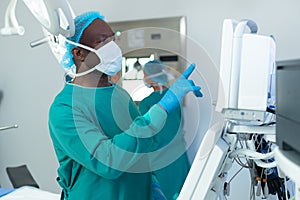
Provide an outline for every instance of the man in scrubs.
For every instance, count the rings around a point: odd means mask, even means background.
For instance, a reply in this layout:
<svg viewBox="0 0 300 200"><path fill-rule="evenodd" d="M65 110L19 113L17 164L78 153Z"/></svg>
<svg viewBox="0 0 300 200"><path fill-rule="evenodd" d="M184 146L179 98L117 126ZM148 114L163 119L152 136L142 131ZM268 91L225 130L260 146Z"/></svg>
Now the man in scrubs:
<svg viewBox="0 0 300 200"><path fill-rule="evenodd" d="M173 199L179 194L190 168L190 163L186 151L185 141L183 133L181 109L179 105L176 109L169 113L165 124L161 131L157 134L161 136L161 142L159 148L160 152L149 158L157 160L157 156L165 160L170 159L167 164L161 164L155 172L157 178L163 192L167 199ZM168 73L165 65L160 60L153 60L145 64L143 68L145 85L149 87L153 88L154 92L140 102L139 107L141 114L145 114L154 105L159 102L166 92L169 84ZM164 156L168 156L165 159Z"/></svg>
<svg viewBox="0 0 300 200"><path fill-rule="evenodd" d="M196 86L188 78L194 68L193 64L188 68L158 103L151 107L147 113L141 116L128 93L116 84L109 81L110 77L116 74L121 68L122 54L120 49L114 41L114 33L108 24L104 21L104 17L97 12L88 12L75 17L75 35L66 40L66 52L61 63L63 67L69 69L68 77L72 77L55 98L49 110L49 129L55 151L59 162L58 175L57 181L63 190L62 198L68 200L153 200L165 199L153 175L148 155L155 151L160 144L160 137L155 135L163 128L168 114L177 108L183 97L189 92L200 93L200 87Z"/></svg>

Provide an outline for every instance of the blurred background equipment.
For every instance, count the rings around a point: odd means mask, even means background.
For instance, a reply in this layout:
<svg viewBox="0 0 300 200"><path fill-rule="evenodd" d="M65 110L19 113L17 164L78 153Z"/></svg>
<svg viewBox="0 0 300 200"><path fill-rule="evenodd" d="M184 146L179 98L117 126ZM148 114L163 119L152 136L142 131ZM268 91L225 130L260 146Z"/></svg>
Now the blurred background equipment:
<svg viewBox="0 0 300 200"><path fill-rule="evenodd" d="M39 188L39 186L33 177L27 166L28 165L20 165L22 166L7 167L6 170L8 176L14 188L19 188L23 186L30 186L34 187Z"/></svg>

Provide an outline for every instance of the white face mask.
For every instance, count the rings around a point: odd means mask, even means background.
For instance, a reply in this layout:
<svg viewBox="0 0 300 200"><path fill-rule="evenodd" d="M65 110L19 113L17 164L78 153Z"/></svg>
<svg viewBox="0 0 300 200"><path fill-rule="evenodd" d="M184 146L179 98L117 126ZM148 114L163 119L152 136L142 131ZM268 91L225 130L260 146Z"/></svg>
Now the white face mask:
<svg viewBox="0 0 300 200"><path fill-rule="evenodd" d="M68 72L68 76L69 75L73 77L77 77L85 75L92 72L92 71L97 70L101 72L110 76L112 76L116 74L121 70L122 64L122 54L121 50L117 44L113 41L111 41L106 44L98 49L94 49L90 47L77 43L73 42L69 40L66 40L67 42L85 49L95 53L99 58L100 62L97 65L90 69L84 72L76 74L72 72Z"/></svg>

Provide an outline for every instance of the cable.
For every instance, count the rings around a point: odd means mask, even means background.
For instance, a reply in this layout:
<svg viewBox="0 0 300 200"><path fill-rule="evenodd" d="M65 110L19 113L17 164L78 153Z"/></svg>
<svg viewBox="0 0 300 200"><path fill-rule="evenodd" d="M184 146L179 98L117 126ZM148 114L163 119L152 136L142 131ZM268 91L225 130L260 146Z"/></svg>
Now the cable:
<svg viewBox="0 0 300 200"><path fill-rule="evenodd" d="M260 153L247 149L238 149L234 151L229 155L230 158L239 157L240 155L241 154L249 158L250 159L267 159L273 157L274 157L274 152L266 153L267 154Z"/></svg>
<svg viewBox="0 0 300 200"><path fill-rule="evenodd" d="M277 167L277 165L276 161L270 162L272 163L267 163L263 162L260 160L253 159L253 160L256 164L257 165L260 167L265 168L270 168Z"/></svg>
<svg viewBox="0 0 300 200"><path fill-rule="evenodd" d="M253 196L253 200L255 200L255 194L254 196L255 192L255 188L254 181L252 178L251 182L250 191L250 200L251 200Z"/></svg>
<svg viewBox="0 0 300 200"><path fill-rule="evenodd" d="M250 200L251 200L251 199L253 195L254 191L253 187L254 187L252 182L251 180L250 193Z"/></svg>
<svg viewBox="0 0 300 200"><path fill-rule="evenodd" d="M244 147L241 140L239 138L238 141L239 142L242 149L244 148Z"/></svg>
<svg viewBox="0 0 300 200"><path fill-rule="evenodd" d="M273 114L277 114L276 113L275 109L270 109L272 108L267 107L266 111Z"/></svg>
<svg viewBox="0 0 300 200"><path fill-rule="evenodd" d="M259 125L260 126L266 126L275 125L277 123L275 121L271 121L271 122L264 123Z"/></svg>
<svg viewBox="0 0 300 200"><path fill-rule="evenodd" d="M257 152L260 146L261 146L263 141L263 137L261 137L259 143L257 145L256 150ZM259 137L258 139L259 135L257 134L255 134L256 137L255 138L254 145L257 140L258 142Z"/></svg>
<svg viewBox="0 0 300 200"><path fill-rule="evenodd" d="M242 167L234 174L228 182L228 186L234 178L241 172L244 167L243 166L247 166L243 163L240 163L236 162L240 165L242 165ZM228 199L226 198L228 197L224 196L226 200Z"/></svg>
<svg viewBox="0 0 300 200"><path fill-rule="evenodd" d="M233 176L228 182L228 184L231 183L232 180L240 173L243 168L242 166Z"/></svg>
<svg viewBox="0 0 300 200"><path fill-rule="evenodd" d="M230 153L229 157L231 158L240 157L244 158L253 159L256 164L257 165L264 168L272 168L277 166L276 160L270 163L266 163L261 161L261 159L267 159L273 157L274 157L274 152L270 152L265 154L256 152L256 151L251 150L247 149L238 149ZM240 141L240 145L243 146L241 143ZM270 148L270 146L268 150L269 152Z"/></svg>
<svg viewBox="0 0 300 200"><path fill-rule="evenodd" d="M241 158L236 157L238 158L235 158L238 164L241 164L239 165L245 168L250 168L250 166L248 165L243 164L243 162L239 159ZM246 160L248 164L248 160L246 158Z"/></svg>
<svg viewBox="0 0 300 200"><path fill-rule="evenodd" d="M286 178L288 177L284 176L284 181L285 195L287 200L288 200L288 196L287 183Z"/></svg>
<svg viewBox="0 0 300 200"><path fill-rule="evenodd" d="M236 158L233 159L237 162L237 164L244 168L250 168L248 166L244 165L240 159Z"/></svg>

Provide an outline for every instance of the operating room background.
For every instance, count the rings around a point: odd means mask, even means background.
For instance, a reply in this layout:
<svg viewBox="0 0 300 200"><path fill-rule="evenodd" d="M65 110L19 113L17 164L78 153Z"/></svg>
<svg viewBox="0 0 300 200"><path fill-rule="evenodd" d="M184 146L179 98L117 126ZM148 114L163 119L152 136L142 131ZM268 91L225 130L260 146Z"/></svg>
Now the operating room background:
<svg viewBox="0 0 300 200"><path fill-rule="evenodd" d="M41 27L24 5L22 1L18 1L16 13L19 23L25 27L25 36L0 37L0 51L1 55L0 74L0 88L3 92L3 99L0 106L0 126L18 124L19 128L0 132L0 183L2 187L12 187L5 172L5 167L26 164L42 189L58 193L60 189L55 180L58 165L49 135L47 124L49 107L53 99L63 86L63 71L55 59L47 45L30 48L29 43L44 36ZM271 34L275 36L277 47L276 60L282 60L300 58L300 15L299 10L300 2L296 0L285 1L277 0L267 0L263 1L257 0L246 1L234 0L221 1L213 0L208 1L200 0L189 0L185 1L175 0L154 0L150 1L138 0L121 1L117 0L102 1L98 0L81 1L77 0L68 0L77 15L87 10L98 10L105 16L108 22L179 16L186 16L187 22L187 35L206 50L212 61L218 66L220 61L222 23L224 19L231 18L239 20L246 18L254 20L258 25L260 34L267 35ZM243 170L232 182L230 199L246 199L249 194L250 185L247 170ZM4 14L9 0L1 0L0 9L0 27L4 27ZM191 61L197 56L191 52L187 52L187 56ZM234 166L230 172L234 173L238 168ZM201 113L204 117L207 113Z"/></svg>

